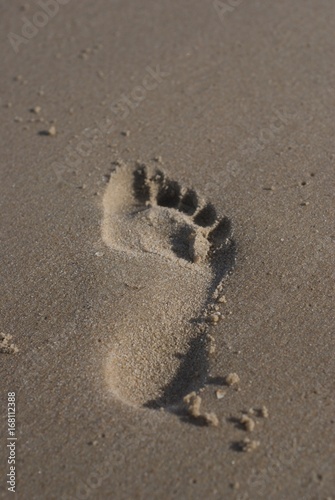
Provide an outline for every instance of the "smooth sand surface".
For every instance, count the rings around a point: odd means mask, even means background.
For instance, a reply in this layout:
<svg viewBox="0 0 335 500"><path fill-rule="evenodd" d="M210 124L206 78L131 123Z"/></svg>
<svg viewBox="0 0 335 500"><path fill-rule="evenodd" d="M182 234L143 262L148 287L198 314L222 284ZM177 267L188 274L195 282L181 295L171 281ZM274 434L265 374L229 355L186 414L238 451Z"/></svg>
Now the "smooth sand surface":
<svg viewBox="0 0 335 500"><path fill-rule="evenodd" d="M1 401L1 498L11 498L7 488L7 392L16 391L16 492L21 499L314 499L334 499L334 244L335 119L334 102L335 5L332 0L233 1L87 0L49 3L49 16L35 2L1 1L1 186L1 314L0 319ZM145 182L133 180L139 168L147 172ZM206 213L198 215L207 202L211 204Z"/></svg>

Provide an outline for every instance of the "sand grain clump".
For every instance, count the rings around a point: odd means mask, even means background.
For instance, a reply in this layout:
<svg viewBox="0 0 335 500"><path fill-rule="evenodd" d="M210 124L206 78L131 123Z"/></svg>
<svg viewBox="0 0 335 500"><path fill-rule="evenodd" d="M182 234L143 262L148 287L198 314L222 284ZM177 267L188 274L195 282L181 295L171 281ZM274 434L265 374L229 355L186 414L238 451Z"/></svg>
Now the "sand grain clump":
<svg viewBox="0 0 335 500"><path fill-rule="evenodd" d="M246 415L243 415L240 420L240 422L246 431L252 432L254 430L255 426L255 421L250 417Z"/></svg>
<svg viewBox="0 0 335 500"><path fill-rule="evenodd" d="M269 419L269 412L266 406L264 405L263 405L260 410L259 412L260 416L267 419L268 417Z"/></svg>
<svg viewBox="0 0 335 500"><path fill-rule="evenodd" d="M216 427L219 425L219 420L217 416L214 412L206 412L202 413L201 408L202 398L194 391L184 397L183 400L186 405L189 416L193 418L206 425Z"/></svg>
<svg viewBox="0 0 335 500"><path fill-rule="evenodd" d="M57 135L57 131L55 126L53 125L49 128L48 133L48 135L51 136L55 136Z"/></svg>
<svg viewBox="0 0 335 500"><path fill-rule="evenodd" d="M235 373L230 373L226 376L225 381L228 386L236 385L239 384L240 380L240 377Z"/></svg>
<svg viewBox="0 0 335 500"><path fill-rule="evenodd" d="M7 354L14 354L18 352L18 348L15 344L11 342L12 339L12 335L8 334L0 333L0 353Z"/></svg>
<svg viewBox="0 0 335 500"><path fill-rule="evenodd" d="M242 451L247 452L251 452L257 449L260 445L260 441L254 440L248 439L250 438L245 438L241 443L241 447Z"/></svg>
<svg viewBox="0 0 335 500"><path fill-rule="evenodd" d="M200 416L200 410L202 399L202 398L193 391L189 394L185 396L183 400L186 405L187 405L187 409L190 416L197 418Z"/></svg>
<svg viewBox="0 0 335 500"><path fill-rule="evenodd" d="M226 394L225 390L219 389L215 391L216 397L219 400L223 399Z"/></svg>

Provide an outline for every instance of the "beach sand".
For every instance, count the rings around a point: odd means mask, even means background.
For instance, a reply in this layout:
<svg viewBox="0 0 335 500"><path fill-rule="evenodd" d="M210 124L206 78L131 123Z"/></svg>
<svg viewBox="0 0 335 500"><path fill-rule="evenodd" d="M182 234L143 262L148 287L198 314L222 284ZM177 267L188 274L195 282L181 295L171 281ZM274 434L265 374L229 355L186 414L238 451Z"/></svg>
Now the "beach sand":
<svg viewBox="0 0 335 500"><path fill-rule="evenodd" d="M118 0L27 2L1 0L0 5L2 22L0 87L1 91L1 313L0 317L1 399L1 498L9 498L7 395L15 391L15 490L21 499L314 499L334 499L334 242L334 49L335 14L333 1L190 1Z"/></svg>

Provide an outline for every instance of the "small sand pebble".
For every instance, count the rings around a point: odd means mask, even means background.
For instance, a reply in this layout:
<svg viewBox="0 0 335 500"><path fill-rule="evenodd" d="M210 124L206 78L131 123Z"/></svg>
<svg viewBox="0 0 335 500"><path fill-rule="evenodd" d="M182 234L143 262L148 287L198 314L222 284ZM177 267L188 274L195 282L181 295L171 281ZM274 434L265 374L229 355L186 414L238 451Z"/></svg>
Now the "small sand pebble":
<svg viewBox="0 0 335 500"><path fill-rule="evenodd" d="M200 408L201 408L202 398L193 391L184 397L183 400L186 405L189 416L196 419L201 422L209 426L217 427L219 425L219 421L215 413L209 412L201 413Z"/></svg>
<svg viewBox="0 0 335 500"><path fill-rule="evenodd" d="M216 346L215 344L211 344L209 347L209 354L211 355L215 353L216 351Z"/></svg>
<svg viewBox="0 0 335 500"><path fill-rule="evenodd" d="M212 324L217 324L219 322L220 318L221 317L217 314L211 314L213 315L209 316L209 322Z"/></svg>
<svg viewBox="0 0 335 500"><path fill-rule="evenodd" d="M206 411L203 415L204 420L207 425L215 427L218 427L219 423L219 420L216 414L212 412L207 413Z"/></svg>
<svg viewBox="0 0 335 500"><path fill-rule="evenodd" d="M51 136L56 136L57 132L56 128L53 124L49 129L48 131L48 135Z"/></svg>
<svg viewBox="0 0 335 500"><path fill-rule="evenodd" d="M226 384L230 386L237 384L241 381L240 380L239 376L235 373L230 373L226 376L225 380Z"/></svg>
<svg viewBox="0 0 335 500"><path fill-rule="evenodd" d="M219 297L218 296L217 302L222 303L227 303L227 301L224 295L223 295Z"/></svg>
<svg viewBox="0 0 335 500"><path fill-rule="evenodd" d="M220 400L223 399L226 394L225 390L219 389L215 391L216 397L216 398Z"/></svg>
<svg viewBox="0 0 335 500"><path fill-rule="evenodd" d="M190 416L197 418L200 416L200 409L202 400L200 396L197 395L195 391L194 391L186 395L183 399L184 403L187 405L187 409Z"/></svg>
<svg viewBox="0 0 335 500"><path fill-rule="evenodd" d="M18 352L18 348L15 344L10 342L12 339L12 335L8 334L0 333L0 353L5 354L14 354Z"/></svg>
<svg viewBox="0 0 335 500"><path fill-rule="evenodd" d="M92 440L94 441L90 441L86 444L94 446L98 445L98 441L96 440Z"/></svg>
<svg viewBox="0 0 335 500"><path fill-rule="evenodd" d="M95 256L100 257L101 257L105 254L103 252L99 251L98 250L95 254Z"/></svg>
<svg viewBox="0 0 335 500"><path fill-rule="evenodd" d="M266 406L264 405L263 405L259 412L261 417L265 418L269 418L269 412Z"/></svg>
<svg viewBox="0 0 335 500"><path fill-rule="evenodd" d="M255 427L255 423L253 419L246 415L243 415L240 420L240 422L244 427L246 431L251 432L253 431Z"/></svg>
<svg viewBox="0 0 335 500"><path fill-rule="evenodd" d="M126 131L122 131L121 134L122 135L126 137L129 137L130 135L130 131L128 130Z"/></svg>
<svg viewBox="0 0 335 500"><path fill-rule="evenodd" d="M31 109L31 113L32 112L36 114L39 114L41 111L41 107L39 106L35 106L35 107Z"/></svg>
<svg viewBox="0 0 335 500"><path fill-rule="evenodd" d="M245 438L241 443L241 447L242 451L246 452L250 452L255 450L256 449L260 446L260 442L255 440L250 440L249 438Z"/></svg>
<svg viewBox="0 0 335 500"><path fill-rule="evenodd" d="M237 490L241 487L240 486L239 482L235 482L231 484L232 489Z"/></svg>

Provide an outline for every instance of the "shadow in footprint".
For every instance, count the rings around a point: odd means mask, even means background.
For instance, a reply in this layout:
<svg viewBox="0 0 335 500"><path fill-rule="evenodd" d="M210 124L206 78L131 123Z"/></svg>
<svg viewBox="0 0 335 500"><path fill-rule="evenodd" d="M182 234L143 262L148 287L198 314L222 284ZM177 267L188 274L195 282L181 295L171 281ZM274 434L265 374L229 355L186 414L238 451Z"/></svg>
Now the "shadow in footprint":
<svg viewBox="0 0 335 500"><path fill-rule="evenodd" d="M185 226L180 228L174 233L170 236L171 248L176 256L189 262L193 262L191 261L189 249L190 245L189 239L193 231L191 227L185 225Z"/></svg>
<svg viewBox="0 0 335 500"><path fill-rule="evenodd" d="M232 451L238 452L242 452L244 451L244 447L242 442L240 441L234 441L233 443L232 441L229 447Z"/></svg>
<svg viewBox="0 0 335 500"><path fill-rule="evenodd" d="M208 373L209 365L206 346L206 340L205 335L201 334L190 342L189 348L186 354L182 358L179 369L169 384L162 389L162 396L154 400L149 401L143 406L150 408L157 409L163 407L168 408L180 403L183 396L190 392L199 390L205 383Z"/></svg>
<svg viewBox="0 0 335 500"><path fill-rule="evenodd" d="M227 421L233 424L234 424L235 428L239 429L240 430L245 430L245 427L241 421L242 420L235 417L230 417L226 419L228 420Z"/></svg>
<svg viewBox="0 0 335 500"><path fill-rule="evenodd" d="M207 379L206 383L209 385L213 385L224 386L228 385L226 381L226 377L218 376L215 377L209 376Z"/></svg>
<svg viewBox="0 0 335 500"><path fill-rule="evenodd" d="M201 209L194 218L194 223L202 227L207 227L211 226L215 223L217 216L216 211L214 207L211 203L209 203Z"/></svg>
<svg viewBox="0 0 335 500"><path fill-rule="evenodd" d="M181 198L178 207L180 211L190 216L194 214L197 208L198 204L198 198L194 190L188 189L185 193Z"/></svg>
<svg viewBox="0 0 335 500"><path fill-rule="evenodd" d="M150 188L146 181L146 174L145 167L141 167L134 171L133 178L133 190L135 198L141 203L145 205L145 202L149 200L150 196Z"/></svg>

